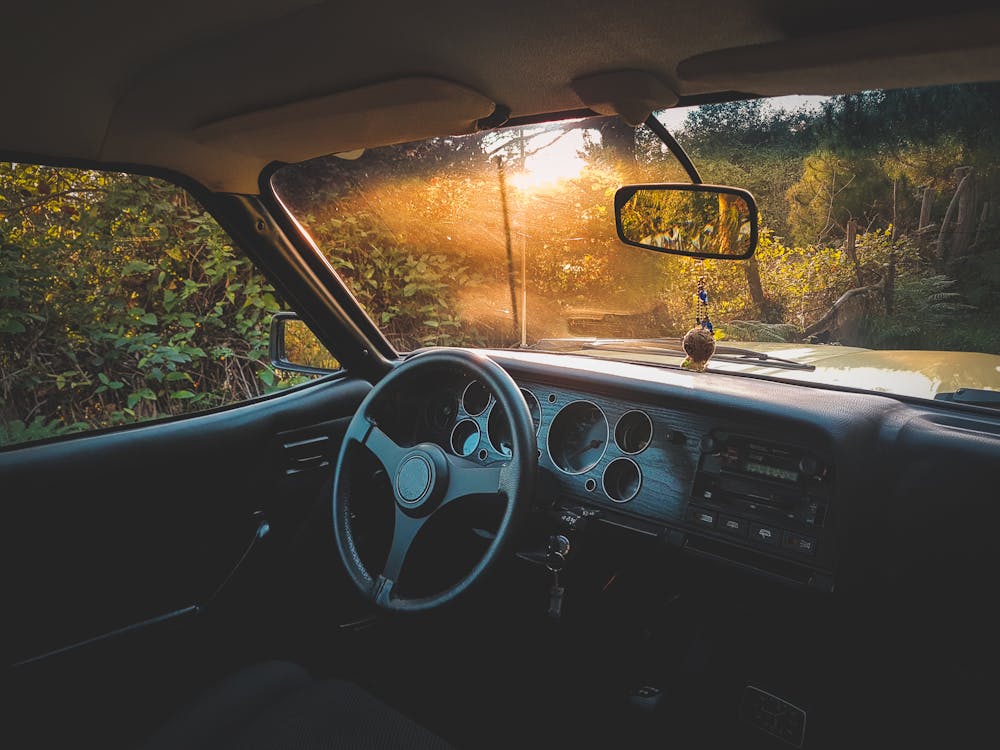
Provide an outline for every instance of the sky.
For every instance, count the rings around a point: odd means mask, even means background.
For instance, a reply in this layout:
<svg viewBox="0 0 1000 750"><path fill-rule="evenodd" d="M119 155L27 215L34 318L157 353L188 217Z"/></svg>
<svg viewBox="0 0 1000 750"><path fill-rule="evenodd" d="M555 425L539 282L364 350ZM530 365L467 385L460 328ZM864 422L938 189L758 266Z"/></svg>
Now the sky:
<svg viewBox="0 0 1000 750"><path fill-rule="evenodd" d="M527 158L524 170L511 178L510 183L516 188L524 191L543 190L554 186L562 180L576 178L586 162L578 155L583 145L582 130L566 134L544 148L540 148L553 139L550 134L542 134L529 141L529 148L539 148L536 154ZM810 95L795 95L768 99L771 105L780 109L794 110L803 106L816 107L829 97ZM697 107L687 107L658 111L657 115L671 133L679 132L688 113Z"/></svg>
<svg viewBox="0 0 1000 750"><path fill-rule="evenodd" d="M794 110L803 106L818 107L820 103L828 99L829 97L817 95L793 95L781 97L775 97L768 100L771 105L781 109ZM697 107L686 107L658 111L657 116L671 133L676 133L681 127L688 113Z"/></svg>

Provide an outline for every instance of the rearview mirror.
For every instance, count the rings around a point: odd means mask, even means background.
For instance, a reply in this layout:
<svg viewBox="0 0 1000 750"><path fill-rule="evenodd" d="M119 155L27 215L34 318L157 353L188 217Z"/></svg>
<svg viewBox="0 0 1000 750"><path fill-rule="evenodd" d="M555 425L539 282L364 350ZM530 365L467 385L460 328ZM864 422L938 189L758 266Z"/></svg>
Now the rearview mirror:
<svg viewBox="0 0 1000 750"><path fill-rule="evenodd" d="M626 185L617 191L615 197L616 224L619 237L626 244L659 252L700 258L745 259L752 256L758 242L758 216L755 201L749 192L737 188L699 184Z"/></svg>

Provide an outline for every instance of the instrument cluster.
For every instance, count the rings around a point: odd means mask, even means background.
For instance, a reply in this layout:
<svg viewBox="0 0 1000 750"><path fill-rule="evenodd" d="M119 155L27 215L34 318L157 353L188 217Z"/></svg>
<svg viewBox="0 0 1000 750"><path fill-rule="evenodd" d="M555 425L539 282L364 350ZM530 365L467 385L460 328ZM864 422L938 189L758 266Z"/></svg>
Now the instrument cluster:
<svg viewBox="0 0 1000 750"><path fill-rule="evenodd" d="M643 482L642 470L636 458L650 446L653 440L653 420L644 410L630 409L613 418L597 401L539 389L541 400L532 389L521 387L520 391L527 404L538 440L539 457L543 466L547 465L588 495L593 493L619 504L628 503L638 495ZM430 400L426 418L442 445L458 456L487 463L512 456L512 445L509 422L502 408L484 384L475 380L441 387Z"/></svg>

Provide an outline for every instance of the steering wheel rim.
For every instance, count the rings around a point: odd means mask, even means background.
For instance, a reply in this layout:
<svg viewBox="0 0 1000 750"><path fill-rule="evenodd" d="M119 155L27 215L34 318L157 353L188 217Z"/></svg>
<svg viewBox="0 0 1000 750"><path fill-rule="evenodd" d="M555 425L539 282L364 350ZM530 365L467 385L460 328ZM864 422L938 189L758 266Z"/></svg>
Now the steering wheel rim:
<svg viewBox="0 0 1000 750"><path fill-rule="evenodd" d="M537 471L537 445L531 416L521 391L507 372L483 354L466 349L432 349L410 357L375 385L362 402L348 426L337 458L333 496L333 532L338 551L353 583L366 598L380 608L393 611L422 611L439 607L455 599L486 574L506 548L519 519L530 501ZM373 416L374 407L392 390L434 372L458 370L484 383L496 399L495 408L502 408L509 423L513 453L506 462L484 466L451 454L431 442L401 447L380 429ZM412 543L428 520L453 501L470 495L495 493L506 497L506 506L497 533L482 558L467 575L442 592L417 598L395 596L395 586ZM359 556L351 524L351 470L358 446L365 446L384 467L392 483L395 521L389 552L381 573L373 576Z"/></svg>

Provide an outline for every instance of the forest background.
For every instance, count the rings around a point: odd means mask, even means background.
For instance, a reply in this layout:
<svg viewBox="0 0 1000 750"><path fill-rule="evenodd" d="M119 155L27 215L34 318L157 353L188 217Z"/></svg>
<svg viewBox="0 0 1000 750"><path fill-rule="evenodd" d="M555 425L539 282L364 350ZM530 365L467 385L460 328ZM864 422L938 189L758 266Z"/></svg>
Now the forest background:
<svg viewBox="0 0 1000 750"><path fill-rule="evenodd" d="M975 84L833 97L818 107L788 110L759 99L710 105L690 110L676 136L708 182L748 188L761 208L761 245L751 262L696 262L628 249L614 241L609 199L624 173L656 182L684 178L652 133L610 120L584 134L579 156L586 167L545 201L523 204L514 244L497 202L518 200L516 177L531 155L517 129L373 150L361 160L320 159L279 172L276 187L389 340L401 351L427 345L513 346L551 335L679 336L691 323L697 277L710 278L714 320L722 336L738 340L816 341L879 348L938 349L1000 353L1000 84ZM3 162L0 166L0 445L199 410L254 397L302 380L276 373L266 360L268 319L283 306L272 288L196 201L176 186L148 177ZM515 288L523 282L531 292L530 317L519 326ZM484 263L452 247L485 246L497 262ZM523 279L516 253L525 252Z"/></svg>

